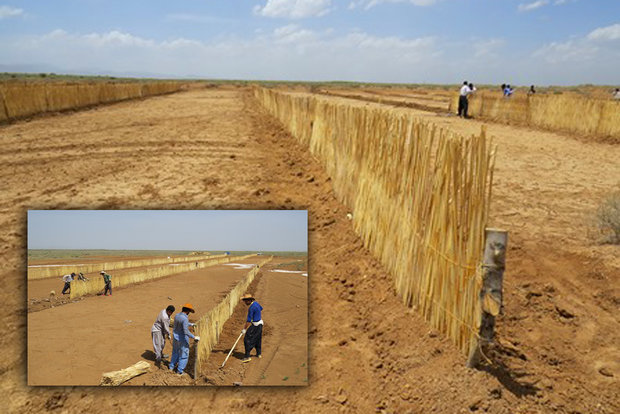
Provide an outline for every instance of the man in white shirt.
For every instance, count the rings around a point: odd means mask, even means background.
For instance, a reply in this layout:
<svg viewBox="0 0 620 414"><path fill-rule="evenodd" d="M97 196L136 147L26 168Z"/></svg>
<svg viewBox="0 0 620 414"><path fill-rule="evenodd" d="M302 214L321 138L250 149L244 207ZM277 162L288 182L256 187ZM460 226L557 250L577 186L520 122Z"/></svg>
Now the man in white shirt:
<svg viewBox="0 0 620 414"><path fill-rule="evenodd" d="M74 280L75 276L75 273L71 273L70 275L64 275L62 279L65 283L62 292L63 295L67 293L66 292L68 289L70 293L70 283Z"/></svg>
<svg viewBox="0 0 620 414"><path fill-rule="evenodd" d="M458 116L463 116L461 117L467 118L468 117L467 113L468 109L468 95L474 92L475 88L470 87L467 81L464 81L460 91L458 107Z"/></svg>
<svg viewBox="0 0 620 414"><path fill-rule="evenodd" d="M169 305L166 309L162 310L158 315L152 327L151 331L153 346L156 360L156 364L159 368L162 358L164 356L163 351L165 344L166 337L170 339L170 332L169 328L171 315L175 312L175 306Z"/></svg>

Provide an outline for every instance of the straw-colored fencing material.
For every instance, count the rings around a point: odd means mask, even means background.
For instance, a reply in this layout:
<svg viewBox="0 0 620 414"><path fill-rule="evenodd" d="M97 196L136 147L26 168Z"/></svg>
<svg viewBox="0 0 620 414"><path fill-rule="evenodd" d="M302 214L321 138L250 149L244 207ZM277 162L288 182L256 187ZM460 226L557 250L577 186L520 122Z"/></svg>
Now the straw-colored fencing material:
<svg viewBox="0 0 620 414"><path fill-rule="evenodd" d="M248 287L252 282L262 266L271 260L274 257L269 257L262 261L239 281L236 286L232 289L220 303L200 318L196 325L196 334L201 337L197 347L198 354L196 361L198 365L198 371L200 371L200 365L208 359L213 348L216 344L225 322L231 317L242 296Z"/></svg>
<svg viewBox="0 0 620 414"><path fill-rule="evenodd" d="M503 97L500 92L480 91L470 96L468 114L474 117L505 123L537 127L552 131L560 131L600 138L609 139L616 142L620 142L620 102L613 100L595 99L564 94L554 95L546 94L524 95L514 95L510 97ZM450 103L450 111L455 113L458 106L458 95Z"/></svg>
<svg viewBox="0 0 620 414"><path fill-rule="evenodd" d="M188 262L193 261L209 260L227 256L223 255L184 256L173 257L169 258L165 257L115 261L109 262L74 265L64 265L60 266L54 265L42 265L28 268L28 280L32 280L45 278L62 276L68 274L81 272L86 273L98 272L103 269L107 271L161 264L171 264Z"/></svg>
<svg viewBox="0 0 620 414"><path fill-rule="evenodd" d="M219 257L214 259L199 261L197 267L194 262L188 263L182 263L174 266L166 265L141 269L133 271L127 271L117 276L110 272L112 289L116 288L156 279L170 275L189 271L229 262L233 260L242 260L255 255L247 255L245 256L231 256ZM102 277L97 277L87 281L80 281L76 280L71 283L70 299L90 294L95 294L103 291L105 285Z"/></svg>
<svg viewBox="0 0 620 414"><path fill-rule="evenodd" d="M135 377L143 374L149 372L151 366L148 362L144 361L140 361L135 364L127 368L117 371L103 373L102 378L99 385L104 386L118 386L127 381Z"/></svg>
<svg viewBox="0 0 620 414"><path fill-rule="evenodd" d="M322 162L331 179L336 196L352 209L355 229L365 244L393 275L396 289L405 304L417 308L433 326L451 338L466 355L476 345L480 320L479 295L482 275L478 270L484 248L484 233L490 196L494 155L484 133L466 138L443 130L431 123L420 120L404 112L376 106L358 105L328 98L256 88L255 95L268 111L273 115Z"/></svg>
<svg viewBox="0 0 620 414"><path fill-rule="evenodd" d="M41 113L80 108L100 104L150 96L178 91L183 85L179 82L119 83L61 83L43 82L39 83L19 82L0 83L0 121L22 118Z"/></svg>

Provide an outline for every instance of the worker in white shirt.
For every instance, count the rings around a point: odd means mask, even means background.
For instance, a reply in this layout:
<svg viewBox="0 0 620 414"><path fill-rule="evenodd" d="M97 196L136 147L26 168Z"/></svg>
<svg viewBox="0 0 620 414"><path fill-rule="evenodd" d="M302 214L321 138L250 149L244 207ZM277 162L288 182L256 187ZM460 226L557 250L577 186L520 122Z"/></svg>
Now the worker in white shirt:
<svg viewBox="0 0 620 414"><path fill-rule="evenodd" d="M460 91L458 107L458 116L463 116L461 117L467 118L468 106L468 96L476 90L472 86L471 88L467 81L464 81Z"/></svg>
<svg viewBox="0 0 620 414"><path fill-rule="evenodd" d="M152 341L156 360L156 364L159 368L162 358L167 357L163 354L166 338L170 338L170 331L169 327L170 323L170 318L176 308L170 304L167 308L162 310L158 315L151 329Z"/></svg>
<svg viewBox="0 0 620 414"><path fill-rule="evenodd" d="M75 278L75 273L71 273L70 275L64 275L63 278L62 278L65 284L64 285L62 292L63 295L67 293L66 292L68 289L70 292L70 284Z"/></svg>

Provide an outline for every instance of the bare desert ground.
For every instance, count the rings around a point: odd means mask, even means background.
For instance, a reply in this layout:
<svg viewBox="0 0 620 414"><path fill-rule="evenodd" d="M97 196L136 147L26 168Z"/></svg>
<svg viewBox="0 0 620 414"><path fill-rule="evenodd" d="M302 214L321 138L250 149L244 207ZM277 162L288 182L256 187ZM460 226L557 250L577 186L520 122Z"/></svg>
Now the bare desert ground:
<svg viewBox="0 0 620 414"><path fill-rule="evenodd" d="M172 406L191 412L337 412L440 413L479 412L506 413L615 413L620 411L619 386L619 246L600 245L588 236L588 221L595 206L620 182L620 147L576 137L502 125L487 125L498 147L491 225L509 229L504 312L498 321L498 346L488 363L476 371L465 368L465 359L449 341L431 330L420 315L402 305L393 292L390 276L362 245L346 216L349 211L332 196L330 180L318 161L257 104L249 89L222 87L203 89L0 126L0 212L4 321L7 329L0 342L6 356L0 364L0 383L11 412L144 412L144 398L148 398L148 412L166 411ZM241 208L301 208L309 210L309 352L308 387L180 389L122 387L118 389L28 387L26 380L26 210L37 208L157 208L182 209ZM458 119L445 113L395 106L464 134L478 132L482 122ZM296 331L292 321L271 335L287 338ZM263 272L256 292L269 285L271 273ZM260 374L248 368L248 378ZM381 105L364 100L363 105Z"/></svg>

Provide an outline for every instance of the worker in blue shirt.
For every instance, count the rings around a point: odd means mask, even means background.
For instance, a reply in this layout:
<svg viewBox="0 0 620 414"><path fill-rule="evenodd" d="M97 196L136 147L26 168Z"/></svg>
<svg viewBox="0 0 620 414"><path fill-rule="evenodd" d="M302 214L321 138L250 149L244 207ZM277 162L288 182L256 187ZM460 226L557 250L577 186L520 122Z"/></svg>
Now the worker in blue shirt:
<svg viewBox="0 0 620 414"><path fill-rule="evenodd" d="M244 340L245 350L245 356L242 362L246 363L251 361L250 353L253 348L256 348L256 353L258 358L261 358L262 335L263 321L261 315L263 308L254 298L250 293L243 294L242 300L248 308L248 313L246 322L241 334L245 334Z"/></svg>
<svg viewBox="0 0 620 414"><path fill-rule="evenodd" d="M195 341L199 341L200 337L192 334L189 330L190 325L188 318L189 313L194 313L195 311L193 307L189 302L182 306L182 312L178 313L174 318L173 333L173 347L169 369L174 370L175 365L178 365L176 373L182 375L185 368L188 362L189 356L189 338L193 338Z"/></svg>

